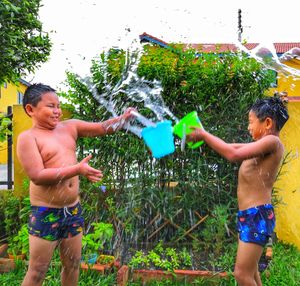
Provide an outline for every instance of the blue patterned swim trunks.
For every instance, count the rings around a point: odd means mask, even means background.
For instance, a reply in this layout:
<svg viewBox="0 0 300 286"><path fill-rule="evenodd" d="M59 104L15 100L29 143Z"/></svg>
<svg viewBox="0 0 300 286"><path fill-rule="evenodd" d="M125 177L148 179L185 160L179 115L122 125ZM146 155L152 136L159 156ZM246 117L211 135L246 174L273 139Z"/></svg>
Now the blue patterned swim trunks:
<svg viewBox="0 0 300 286"><path fill-rule="evenodd" d="M31 213L29 217L29 221L28 225L30 234L50 241L54 241L62 239L69 238L75 236L83 231L84 219L82 216L82 209L80 203L78 203L74 206L61 208L54 208L39 206L31 206Z"/></svg>
<svg viewBox="0 0 300 286"><path fill-rule="evenodd" d="M249 242L258 244L264 247L268 241L269 237L271 237L274 230L275 224L275 216L273 206L270 204L263 205L247 209L247 210L238 211L237 216L238 221L237 222L237 227L239 234L239 239L244 242Z"/></svg>

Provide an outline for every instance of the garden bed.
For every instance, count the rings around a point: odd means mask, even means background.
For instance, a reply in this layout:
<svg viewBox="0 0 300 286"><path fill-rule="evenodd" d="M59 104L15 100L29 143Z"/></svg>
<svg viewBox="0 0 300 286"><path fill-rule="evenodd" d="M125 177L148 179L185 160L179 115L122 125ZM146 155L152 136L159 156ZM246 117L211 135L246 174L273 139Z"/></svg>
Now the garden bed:
<svg viewBox="0 0 300 286"><path fill-rule="evenodd" d="M228 276L227 272L222 270L218 265L212 263L213 258L207 252L201 251L196 251L192 249L191 245L183 245L175 247L175 245L167 244L162 244L161 242L155 245L151 244L130 247L123 251L122 260L123 266L119 269L117 277L118 283L119 286L127 285L128 281L146 283L152 280L160 281L168 279L169 280L183 281L191 283L196 279L210 278L223 279L227 278Z"/></svg>
<svg viewBox="0 0 300 286"><path fill-rule="evenodd" d="M137 269L131 270L127 265L123 265L118 271L117 280L117 286L123 286L127 285L128 281L140 282L143 284L153 280L157 281L169 279L169 280L184 281L190 283L197 279L202 278L213 278L224 279L228 278L228 274L225 272L218 272L195 270L175 270L171 272L160 270L155 270Z"/></svg>
<svg viewBox="0 0 300 286"><path fill-rule="evenodd" d="M142 269L170 271L181 269L179 270L207 271L216 273L223 272L227 269L228 271L228 265L232 265L234 261L231 257L235 257L235 248L228 247L227 251L223 250L222 253L211 250L198 250L198 248L194 248L192 244L188 243L179 245L172 243L164 243L160 242L158 243L153 243L141 244L132 246L130 245L124 248L121 254L121 265L127 265L131 268L137 270ZM222 259L222 257L227 254L227 259ZM225 261L221 262L221 260L227 260Z"/></svg>
<svg viewBox="0 0 300 286"><path fill-rule="evenodd" d="M123 286L130 282L139 282L143 285L152 280L159 281L164 280L183 281L188 283L192 283L196 280L218 281L226 279L229 279L234 268L235 252L236 250L232 248L229 252L218 255L211 253L192 251L191 249L187 251L182 248L162 248L162 245L159 244L151 250L145 248L142 250L127 249L126 256L122 258L123 266L119 269L117 277L118 286ZM272 257L270 256L271 248L267 248L266 254L261 257L259 264L259 269L261 273L266 270Z"/></svg>

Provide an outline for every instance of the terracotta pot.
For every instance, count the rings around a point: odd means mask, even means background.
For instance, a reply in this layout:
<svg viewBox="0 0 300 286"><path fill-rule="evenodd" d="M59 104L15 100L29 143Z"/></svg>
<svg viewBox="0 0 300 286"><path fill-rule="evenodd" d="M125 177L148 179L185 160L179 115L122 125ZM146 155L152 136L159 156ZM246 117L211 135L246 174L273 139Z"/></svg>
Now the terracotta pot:
<svg viewBox="0 0 300 286"><path fill-rule="evenodd" d="M12 254L9 253L8 255L9 259L18 260L25 260L26 256L26 254L20 254L16 255Z"/></svg>
<svg viewBox="0 0 300 286"><path fill-rule="evenodd" d="M82 269L86 271L90 269L93 270L97 271L103 274L104 274L105 269L104 265L95 264L91 264L81 263L81 269Z"/></svg>
<svg viewBox="0 0 300 286"><path fill-rule="evenodd" d="M6 243L1 245L0 246L0 257L3 257L7 255L8 244Z"/></svg>
<svg viewBox="0 0 300 286"><path fill-rule="evenodd" d="M114 256L106 255L99 255L97 259L97 264L105 265L109 265L111 267L113 266L115 261L115 257Z"/></svg>
<svg viewBox="0 0 300 286"><path fill-rule="evenodd" d="M117 285L120 286L126 286L128 281L129 273L129 267L126 265L122 265L118 271L117 274Z"/></svg>
<svg viewBox="0 0 300 286"><path fill-rule="evenodd" d="M15 269L15 263L13 259L4 258L0 258L0 273L10 272L11 271Z"/></svg>
<svg viewBox="0 0 300 286"><path fill-rule="evenodd" d="M107 264L101 264L97 263L93 264L89 264L82 262L81 265L81 269L86 270L90 269L93 270L103 273L107 270L111 269L114 265L114 262Z"/></svg>
<svg viewBox="0 0 300 286"><path fill-rule="evenodd" d="M117 269L119 270L121 267L121 262L119 260L115 260L113 266Z"/></svg>
<svg viewBox="0 0 300 286"><path fill-rule="evenodd" d="M272 247L267 247L266 250L266 254L265 255L266 259L271 260L272 258L273 252L272 251Z"/></svg>

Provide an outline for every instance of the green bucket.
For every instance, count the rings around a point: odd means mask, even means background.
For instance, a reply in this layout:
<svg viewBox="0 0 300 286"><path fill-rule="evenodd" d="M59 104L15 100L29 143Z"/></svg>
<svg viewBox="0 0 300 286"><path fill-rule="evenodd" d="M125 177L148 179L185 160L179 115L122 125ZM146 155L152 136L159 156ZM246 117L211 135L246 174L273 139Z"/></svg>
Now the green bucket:
<svg viewBox="0 0 300 286"><path fill-rule="evenodd" d="M172 132L182 139L184 139L186 135L192 133L193 130L188 127L192 126L202 128L204 128L203 127L199 118L196 111L193 111L185 116L175 125ZM204 141L201 141L197 142L188 142L187 144L190 148L194 149L200 146L204 143Z"/></svg>

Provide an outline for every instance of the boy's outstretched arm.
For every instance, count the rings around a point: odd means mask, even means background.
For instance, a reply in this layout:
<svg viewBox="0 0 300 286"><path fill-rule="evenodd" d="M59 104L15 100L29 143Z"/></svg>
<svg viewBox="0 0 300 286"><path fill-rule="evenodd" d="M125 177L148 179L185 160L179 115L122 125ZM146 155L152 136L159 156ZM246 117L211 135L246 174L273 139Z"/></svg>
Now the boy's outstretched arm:
<svg viewBox="0 0 300 286"><path fill-rule="evenodd" d="M249 143L229 143L230 145L236 149L238 149L245 146L245 145Z"/></svg>
<svg viewBox="0 0 300 286"><path fill-rule="evenodd" d="M59 183L63 180L68 179L75 176L82 175L88 178L91 182L95 182L100 181L103 175L101 171L93 168L87 164L91 158L91 154L85 158L80 162L76 164L67 166L60 166L56 168L45 168L39 151L37 147L36 143L31 134L27 132L21 134L18 138L17 149L17 153L19 160L23 167L26 173L32 182L37 185L50 185Z"/></svg>
<svg viewBox="0 0 300 286"><path fill-rule="evenodd" d="M193 128L194 130L191 134L187 135L187 141L198 141L203 140L215 151L228 160L232 162L242 161L248 159L265 155L273 152L280 147L280 141L278 137L273 135L268 135L263 137L259 140L254 142L243 144L233 144L227 143L218 137L213 135L206 131L202 129L198 128Z"/></svg>
<svg viewBox="0 0 300 286"><path fill-rule="evenodd" d="M117 117L101 122L88 122L80 120L69 120L69 123L71 123L75 125L77 132L78 136L81 137L88 137L101 136L109 134L112 134L121 129L127 121L134 117L134 116L131 111L136 111L136 109L132 108L128 108L123 114Z"/></svg>

